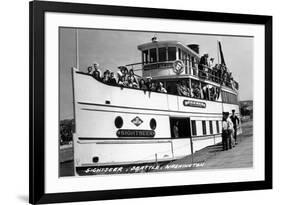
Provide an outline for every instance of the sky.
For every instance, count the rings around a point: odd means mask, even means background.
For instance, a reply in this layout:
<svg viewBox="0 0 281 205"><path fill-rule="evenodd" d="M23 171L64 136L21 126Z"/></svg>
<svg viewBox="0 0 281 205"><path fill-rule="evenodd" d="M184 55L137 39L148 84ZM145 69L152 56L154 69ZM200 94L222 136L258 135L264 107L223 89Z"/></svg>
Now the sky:
<svg viewBox="0 0 281 205"><path fill-rule="evenodd" d="M216 63L218 59L218 50L217 41L221 41L225 61L228 68L233 75L235 80L239 82L239 96L240 100L253 100L253 37L224 36L220 35L194 34L152 32L134 31L108 30L94 29L78 29L78 37L79 69L86 72L87 68L95 62L99 64L101 70L109 69L113 71L117 71L117 66L141 62L141 53L136 47L141 44L151 42L151 38L156 35L159 41L172 40L179 41L184 44L199 44L200 48L200 56L208 52L209 58L214 57ZM59 61L60 105L60 119L69 119L73 118L73 100L72 91L71 68L76 66L76 29L72 28L60 28L59 39Z"/></svg>

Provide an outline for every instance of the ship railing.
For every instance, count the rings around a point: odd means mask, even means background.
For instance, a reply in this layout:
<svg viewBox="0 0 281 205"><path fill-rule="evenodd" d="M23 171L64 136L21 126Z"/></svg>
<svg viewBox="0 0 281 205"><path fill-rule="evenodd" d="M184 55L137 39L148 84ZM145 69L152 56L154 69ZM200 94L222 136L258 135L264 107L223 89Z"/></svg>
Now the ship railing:
<svg viewBox="0 0 281 205"><path fill-rule="evenodd" d="M201 80L208 80L233 89L234 87L237 91L239 89L239 85L237 81L236 81L231 77L230 77L228 72L223 72L222 69L214 67L212 68L208 66L204 65L199 66L198 62L193 62L193 66L188 65L187 74L188 74L195 77L200 79ZM143 64L143 63L139 62L141 63L136 63L128 64L125 66L129 67L134 70L135 74L137 77L142 78ZM153 64L154 68L156 65L158 70L159 69L167 69L167 68L159 66L157 66L158 64L157 63ZM199 69L199 67L201 67L204 69ZM136 73L140 72L137 75Z"/></svg>

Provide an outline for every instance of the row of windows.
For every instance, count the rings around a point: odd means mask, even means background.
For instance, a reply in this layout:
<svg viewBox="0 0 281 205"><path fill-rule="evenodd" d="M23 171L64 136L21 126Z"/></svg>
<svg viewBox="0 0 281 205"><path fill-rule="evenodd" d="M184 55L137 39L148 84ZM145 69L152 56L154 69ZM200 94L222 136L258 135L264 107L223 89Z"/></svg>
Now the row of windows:
<svg viewBox="0 0 281 205"><path fill-rule="evenodd" d="M194 67L196 62L195 63L196 59L192 56L187 54L188 53L179 48L175 47L159 47L161 48L153 48L148 50L144 50L143 53L143 63L146 64L151 63L168 61L172 61L177 59L177 49L178 51L178 59L180 59L184 61L186 68L188 63L191 64L190 66ZM158 49L158 53L157 54L157 49Z"/></svg>
<svg viewBox="0 0 281 205"><path fill-rule="evenodd" d="M224 91L222 91L222 102L234 104L238 104L238 100L237 95Z"/></svg>
<svg viewBox="0 0 281 205"><path fill-rule="evenodd" d="M208 122L209 130L210 133L208 134L218 134L220 133L220 129L219 122L218 120L214 121L216 125L216 129L214 133L213 126L213 121L207 121L204 120L200 122L202 122L202 134L205 135L207 134L207 122ZM197 135L197 129L196 122L195 120L191 120L191 127L192 135L195 136Z"/></svg>

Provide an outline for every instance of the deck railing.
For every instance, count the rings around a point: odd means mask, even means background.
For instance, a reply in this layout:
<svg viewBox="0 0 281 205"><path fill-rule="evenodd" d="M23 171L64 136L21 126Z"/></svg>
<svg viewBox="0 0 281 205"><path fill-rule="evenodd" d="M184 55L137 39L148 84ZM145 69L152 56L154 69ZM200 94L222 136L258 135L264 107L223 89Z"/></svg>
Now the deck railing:
<svg viewBox="0 0 281 205"><path fill-rule="evenodd" d="M199 66L198 65L200 64L196 63L192 66L187 65L188 67L186 74L197 77L201 80L208 80L219 84L224 85L230 88L234 88L237 90L239 89L239 85L237 81L236 81L230 76L229 72L223 71L222 69L213 67L213 68L203 65ZM142 63L136 63L125 65L129 67L135 71L133 72L139 72L144 70L144 66L149 67L151 68L146 68L146 70L151 69L167 69L167 67L163 66L160 65L164 63L168 64L167 63L173 64L169 61L167 62L159 62L151 64L147 64L145 65ZM135 74L136 76L141 78L141 74ZM202 67L204 69L200 69L197 67Z"/></svg>

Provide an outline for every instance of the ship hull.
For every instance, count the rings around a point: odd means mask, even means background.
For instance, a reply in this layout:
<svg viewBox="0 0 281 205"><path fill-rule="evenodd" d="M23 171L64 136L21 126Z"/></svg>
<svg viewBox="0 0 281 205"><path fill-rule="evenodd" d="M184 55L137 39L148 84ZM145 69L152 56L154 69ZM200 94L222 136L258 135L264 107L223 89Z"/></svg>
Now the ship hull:
<svg viewBox="0 0 281 205"><path fill-rule="evenodd" d="M154 163L178 159L189 155L207 146L213 145L221 142L221 120L223 111L239 110L237 104L226 104L219 101L210 101L166 94L108 85L98 81L91 76L80 72L76 69L73 69L73 86L74 104L75 122L74 145L74 163L76 168L96 166L147 163ZM175 121L186 122L187 132L185 137L177 138L172 134L173 130L172 125ZM122 120L122 127L116 126L116 120L119 116ZM156 129L150 125L153 119L156 123ZM206 121L205 132L202 126L202 121ZM196 133L194 133L192 122L196 127Z"/></svg>

